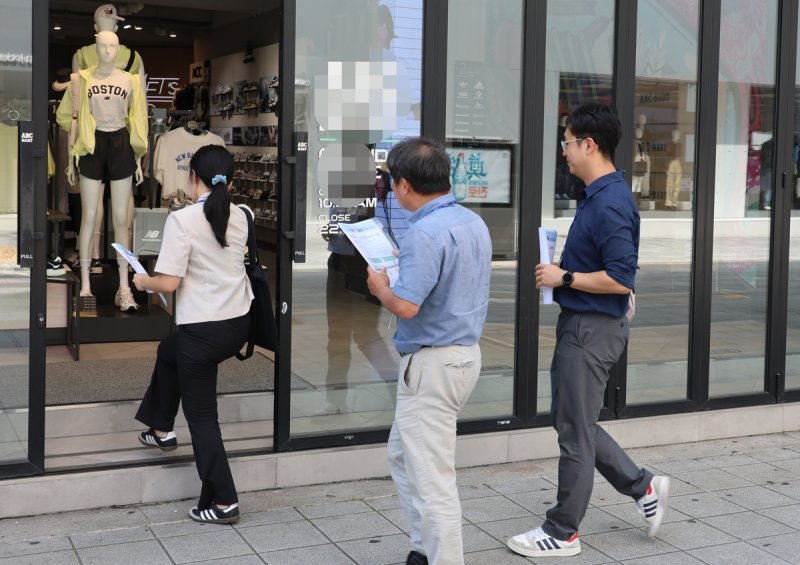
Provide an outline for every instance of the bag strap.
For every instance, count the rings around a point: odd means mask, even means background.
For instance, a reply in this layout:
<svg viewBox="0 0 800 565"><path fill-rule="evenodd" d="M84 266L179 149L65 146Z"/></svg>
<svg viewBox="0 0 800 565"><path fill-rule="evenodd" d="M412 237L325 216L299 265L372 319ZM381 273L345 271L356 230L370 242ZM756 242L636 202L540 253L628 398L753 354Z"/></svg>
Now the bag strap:
<svg viewBox="0 0 800 565"><path fill-rule="evenodd" d="M256 267L261 268L258 257L253 218L248 210L240 206L239 207L246 217L248 225L248 235L247 239L248 255L248 262L245 267L249 281L251 275ZM235 355L238 360L243 361L253 356L254 348L256 321L251 319L251 328L245 353L236 352Z"/></svg>
<svg viewBox="0 0 800 565"><path fill-rule="evenodd" d="M135 60L136 52L134 49L130 49L130 52L128 61L123 71L130 72Z"/></svg>

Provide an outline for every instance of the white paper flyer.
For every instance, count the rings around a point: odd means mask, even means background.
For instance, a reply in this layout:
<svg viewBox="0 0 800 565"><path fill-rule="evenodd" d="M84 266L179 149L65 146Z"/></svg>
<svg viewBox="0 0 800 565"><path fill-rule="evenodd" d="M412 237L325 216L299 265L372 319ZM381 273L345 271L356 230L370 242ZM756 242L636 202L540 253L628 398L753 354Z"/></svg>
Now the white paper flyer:
<svg viewBox="0 0 800 565"><path fill-rule="evenodd" d="M339 227L347 236L373 270L386 269L390 284L393 287L399 275L399 259L394 253L395 249L383 230L383 226L378 219L374 218L351 224L340 223Z"/></svg>
<svg viewBox="0 0 800 565"><path fill-rule="evenodd" d="M141 264L136 256L129 250L120 244L118 243L111 243L112 247L131 265L135 273L142 274L147 274L146 269ZM157 293L165 307L169 307L168 306L165 296L161 293ZM148 289L147 293L152 293L152 291Z"/></svg>
<svg viewBox="0 0 800 565"><path fill-rule="evenodd" d="M540 227L538 230L539 236L540 258L540 263L552 263L554 259L557 239L557 230ZM541 287L543 304L553 304L553 287Z"/></svg>

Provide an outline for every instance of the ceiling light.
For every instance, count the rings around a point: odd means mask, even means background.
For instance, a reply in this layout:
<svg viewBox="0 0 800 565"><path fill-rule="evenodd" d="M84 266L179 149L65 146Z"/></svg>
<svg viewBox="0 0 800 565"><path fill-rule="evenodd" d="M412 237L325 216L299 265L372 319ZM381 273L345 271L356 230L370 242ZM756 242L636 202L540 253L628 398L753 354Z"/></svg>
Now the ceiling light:
<svg viewBox="0 0 800 565"><path fill-rule="evenodd" d="M142 30L142 27L140 26L134 26L134 30L138 31Z"/></svg>
<svg viewBox="0 0 800 565"><path fill-rule="evenodd" d="M53 26L53 30L60 31L62 28L60 24L56 24Z"/></svg>
<svg viewBox="0 0 800 565"><path fill-rule="evenodd" d="M177 34L173 32L174 33L170 33L169 36L171 38L176 38L177 36Z"/></svg>
<svg viewBox="0 0 800 565"><path fill-rule="evenodd" d="M123 26L124 27L122 28L126 30L131 28L132 26L131 24L127 24Z"/></svg>

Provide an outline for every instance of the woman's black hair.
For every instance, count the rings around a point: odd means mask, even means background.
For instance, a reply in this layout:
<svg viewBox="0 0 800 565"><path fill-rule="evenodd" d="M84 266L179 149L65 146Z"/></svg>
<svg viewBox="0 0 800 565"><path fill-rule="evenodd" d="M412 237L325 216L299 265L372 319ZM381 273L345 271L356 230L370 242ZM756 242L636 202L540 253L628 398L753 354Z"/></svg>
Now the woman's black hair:
<svg viewBox="0 0 800 565"><path fill-rule="evenodd" d="M225 147L216 145L206 145L197 150L192 157L189 165L190 171L194 173L211 191L203 206L205 216L211 227L217 241L224 247L228 245L225 237L230 215L230 199L228 191L228 185L232 180L234 172L234 160L232 155Z"/></svg>

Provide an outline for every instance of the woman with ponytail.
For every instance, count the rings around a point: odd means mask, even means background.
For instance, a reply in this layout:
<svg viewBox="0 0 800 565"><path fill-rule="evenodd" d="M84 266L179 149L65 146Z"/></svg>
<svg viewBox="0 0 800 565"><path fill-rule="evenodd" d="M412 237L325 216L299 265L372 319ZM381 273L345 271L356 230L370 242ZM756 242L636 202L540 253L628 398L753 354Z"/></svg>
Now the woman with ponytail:
<svg viewBox="0 0 800 565"><path fill-rule="evenodd" d="M151 382L135 418L150 427L137 437L146 446L168 451L176 449L178 444L174 423L180 401L188 423L195 460L202 487L198 505L189 511L189 516L196 521L212 523L232 523L239 519L238 498L221 436L217 413L216 385L218 364L236 354L248 339L250 331L250 307L253 295L245 270L244 259L247 248L248 224L244 211L230 202L228 187L234 172L234 158L223 146L207 145L195 152L190 162L190 194L196 204L170 214L166 222L161 250L155 268L156 275L136 274L133 282L139 290L170 293L176 290L175 318L177 332L163 340L159 346Z"/></svg>

